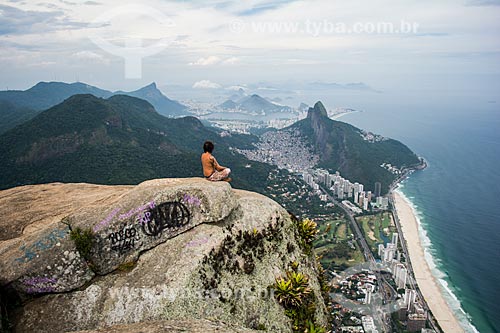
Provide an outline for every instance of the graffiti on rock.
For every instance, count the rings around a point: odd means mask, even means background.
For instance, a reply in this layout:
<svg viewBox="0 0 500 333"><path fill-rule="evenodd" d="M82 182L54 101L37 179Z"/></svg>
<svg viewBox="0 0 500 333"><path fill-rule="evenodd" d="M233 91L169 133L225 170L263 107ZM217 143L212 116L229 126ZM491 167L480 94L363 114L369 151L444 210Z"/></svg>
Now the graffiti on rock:
<svg viewBox="0 0 500 333"><path fill-rule="evenodd" d="M137 222L140 224L144 224L149 222L151 218L151 212L147 211L141 215L141 214L137 216Z"/></svg>
<svg viewBox="0 0 500 333"><path fill-rule="evenodd" d="M119 215L119 219L122 220L130 217L145 210L149 207L150 209L154 209L155 207L155 202L153 201L150 202L144 205L138 207L134 209L129 210L127 213Z"/></svg>
<svg viewBox="0 0 500 333"><path fill-rule="evenodd" d="M57 282L57 278L39 277L34 277L32 278L24 279L23 284L27 287L25 291L29 294L40 293L54 292L55 290L54 286Z"/></svg>
<svg viewBox="0 0 500 333"><path fill-rule="evenodd" d="M33 259L38 255L38 251L44 251L50 249L59 243L68 233L68 229L54 229L48 234L42 237L35 242L28 245L24 244L19 249L24 252L22 256L14 259L16 262L23 263L29 262Z"/></svg>
<svg viewBox="0 0 500 333"><path fill-rule="evenodd" d="M161 235L162 231L166 229L173 229L181 227L188 224L191 218L191 214L187 208L183 203L177 201L175 202L166 202L159 205L150 211L149 210L148 220L144 220L144 223L141 223L142 231L149 236L156 236Z"/></svg>
<svg viewBox="0 0 500 333"><path fill-rule="evenodd" d="M201 205L201 201L198 197L187 194L184 194L182 201L187 204L196 205L194 206L199 206Z"/></svg>
<svg viewBox="0 0 500 333"><path fill-rule="evenodd" d="M113 218L120 210L120 208L115 208L106 218L93 227L93 231L96 232L108 225Z"/></svg>
<svg viewBox="0 0 500 333"><path fill-rule="evenodd" d="M118 215L119 216L116 215L120 212L121 208L116 208L111 211L106 218L101 221L94 226L93 229L94 232L97 232L103 228L109 225L112 220L117 216L118 219L119 220L123 220L129 218L135 214L139 214L145 210L149 208L152 209L156 206L154 200L151 201L143 205L131 209L126 213Z"/></svg>
<svg viewBox="0 0 500 333"><path fill-rule="evenodd" d="M139 240L139 236L135 227L133 226L126 226L119 231L110 233L107 238L111 243L111 249L118 252L122 254L134 248L135 248L135 241Z"/></svg>

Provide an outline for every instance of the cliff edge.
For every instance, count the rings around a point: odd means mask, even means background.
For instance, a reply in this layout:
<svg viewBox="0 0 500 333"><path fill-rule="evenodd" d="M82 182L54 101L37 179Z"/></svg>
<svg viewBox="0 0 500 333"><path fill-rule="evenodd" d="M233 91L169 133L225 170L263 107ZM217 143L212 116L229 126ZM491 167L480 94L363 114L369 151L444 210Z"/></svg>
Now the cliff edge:
<svg viewBox="0 0 500 333"><path fill-rule="evenodd" d="M297 222L286 210L270 199L255 193L232 189L229 184L209 182L200 178L150 180L135 186L106 186L87 184L51 184L26 186L0 191L0 212L3 217L0 223L0 280L2 311L2 329L17 332L66 332L71 331L132 332L136 331L243 332L263 331L276 332L292 332L292 322L270 287L292 267L307 276L314 307L314 318L318 325L327 326L327 312L321 289L321 274L313 251L306 249L298 231Z"/></svg>

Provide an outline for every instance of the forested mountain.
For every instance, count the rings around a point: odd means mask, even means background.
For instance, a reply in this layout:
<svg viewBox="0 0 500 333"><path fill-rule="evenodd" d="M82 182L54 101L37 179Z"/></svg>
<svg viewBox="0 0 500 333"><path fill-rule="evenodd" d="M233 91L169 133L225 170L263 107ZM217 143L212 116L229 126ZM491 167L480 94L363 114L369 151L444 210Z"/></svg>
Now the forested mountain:
<svg viewBox="0 0 500 333"><path fill-rule="evenodd" d="M204 140L213 140L216 145L215 153L221 164L232 167L234 175L234 186L249 189L264 189L271 166L249 160L231 150L230 146L244 147L250 145L256 137L237 135L222 137L203 126L199 120L193 117L170 119L158 114L150 103L140 99L123 95L116 95L106 99L99 98L89 94L73 96L0 136L0 155L2 159L0 166L0 188L7 188L27 184L54 182L84 182L106 184L136 184L144 180L153 178L202 176L200 158Z"/></svg>
<svg viewBox="0 0 500 333"><path fill-rule="evenodd" d="M399 169L418 166L421 162L417 156L407 146L396 140L376 136L372 136L349 124L329 119L325 108L321 102L317 102L314 107L309 108L307 118L293 124L290 128L299 130L301 134L315 150L321 159L318 166L335 171L339 171L346 179L364 184L368 190L373 190L374 182L381 182L384 189L388 189L388 187L397 176L381 166L385 162Z"/></svg>
<svg viewBox="0 0 500 333"><path fill-rule="evenodd" d="M29 89L23 91L19 90L14 90L0 91L0 134L34 117L38 113L62 102L73 95L82 94L91 94L97 97L107 98L114 95L127 95L143 99L151 103L159 113L168 117L172 117L190 114L186 111L187 107L163 95L161 91L157 89L156 84L153 83L138 90L130 92L113 92L105 90L83 83L78 82L69 84L61 82L40 82Z"/></svg>

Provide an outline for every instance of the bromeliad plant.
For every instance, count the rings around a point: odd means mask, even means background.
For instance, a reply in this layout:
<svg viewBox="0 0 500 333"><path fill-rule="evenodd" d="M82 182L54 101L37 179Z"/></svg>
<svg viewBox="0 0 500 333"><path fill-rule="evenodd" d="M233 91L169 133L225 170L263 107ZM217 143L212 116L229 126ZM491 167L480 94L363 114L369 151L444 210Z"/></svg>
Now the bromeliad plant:
<svg viewBox="0 0 500 333"><path fill-rule="evenodd" d="M306 219L297 222L297 231L300 238L299 242L307 254L309 254L312 248L313 242L316 238L316 236L319 231L317 228L317 224L311 220Z"/></svg>
<svg viewBox="0 0 500 333"><path fill-rule="evenodd" d="M305 219L300 222L299 223L298 228L299 226L299 233L303 240L307 243L312 244L313 241L316 237L317 232L318 234L317 224L311 220L307 219Z"/></svg>
<svg viewBox="0 0 500 333"><path fill-rule="evenodd" d="M326 332L325 328L317 326L311 321L308 321L306 328L305 333L324 333Z"/></svg>
<svg viewBox="0 0 500 333"><path fill-rule="evenodd" d="M302 273L298 272L291 270L293 271L287 271L286 273L287 277L292 284L292 286L294 286L296 290L305 295L308 295L311 291L311 290L308 286L308 278Z"/></svg>
<svg viewBox="0 0 500 333"><path fill-rule="evenodd" d="M286 271L286 276L276 278L275 283L271 286L275 291L275 296L277 300L285 309L285 314L292 319L292 327L294 332L325 332L314 325L314 316L315 312L314 295L309 285L309 280L307 276L295 270Z"/></svg>
<svg viewBox="0 0 500 333"><path fill-rule="evenodd" d="M277 278L275 284L274 283L275 294L278 301L281 304L286 308L299 308L303 304L305 300L311 292L311 290L308 285L308 278L304 275L302 273L298 273L294 271L286 271L286 278L281 277Z"/></svg>

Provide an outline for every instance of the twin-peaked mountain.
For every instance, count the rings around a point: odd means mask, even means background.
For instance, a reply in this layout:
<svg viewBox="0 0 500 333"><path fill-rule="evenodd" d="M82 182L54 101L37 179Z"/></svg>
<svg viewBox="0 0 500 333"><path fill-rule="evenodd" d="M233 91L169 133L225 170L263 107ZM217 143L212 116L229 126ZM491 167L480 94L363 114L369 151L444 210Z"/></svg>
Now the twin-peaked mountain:
<svg viewBox="0 0 500 333"><path fill-rule="evenodd" d="M290 107L277 104L273 103L262 97L256 94L251 95L243 97L235 101L231 99L226 101L218 106L224 110L240 111L260 115L272 113L287 112L294 111Z"/></svg>
<svg viewBox="0 0 500 333"><path fill-rule="evenodd" d="M159 113L168 117L185 115L189 115L185 106L163 95L154 83L135 91L129 92L113 92L105 90L83 83L78 82L69 84L61 82L41 82L28 89L23 91L19 90L14 90L0 91L0 134L22 123L42 111L62 102L66 99L74 95L81 94L91 94L97 97L108 98L116 94L127 95L143 99L151 103Z"/></svg>
<svg viewBox="0 0 500 333"><path fill-rule="evenodd" d="M373 191L375 182L381 182L384 190L387 190L389 186L397 177L397 175L380 166L385 162L399 169L418 167L421 163L420 159L405 145L396 140L371 135L349 124L329 119L325 108L321 102L317 102L314 107L309 108L307 118L293 124L289 128L297 130L303 138L305 138L319 156L320 160L319 167L341 172L342 176L354 182L360 182L369 190Z"/></svg>
<svg viewBox="0 0 500 333"><path fill-rule="evenodd" d="M147 179L173 177L189 177L201 175L200 156L204 140L213 140L216 145L215 153L221 164L231 166L235 175L235 186L250 189L264 188L268 174L271 169L269 165L249 161L243 156L232 151L229 146L244 147L250 145L253 139L235 135L228 137L221 137L215 132L208 129L196 118L190 117L174 119L165 117L156 112L153 106L145 100L123 95L115 95L105 99L86 94L72 96L63 102L39 114L32 119L0 135L0 188L7 188L25 184L32 184L52 182L84 182L106 184L136 184Z"/></svg>

